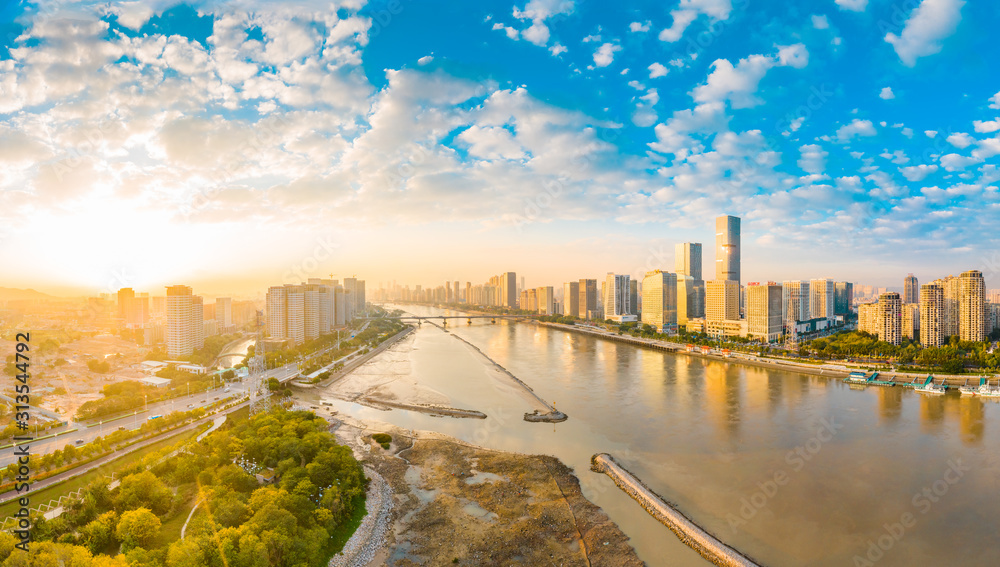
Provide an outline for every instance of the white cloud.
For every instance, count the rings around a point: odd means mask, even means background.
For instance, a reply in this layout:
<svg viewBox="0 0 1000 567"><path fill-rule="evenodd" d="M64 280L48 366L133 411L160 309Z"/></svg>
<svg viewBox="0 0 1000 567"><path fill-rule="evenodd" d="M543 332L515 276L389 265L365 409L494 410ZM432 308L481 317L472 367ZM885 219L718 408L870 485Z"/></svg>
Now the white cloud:
<svg viewBox="0 0 1000 567"><path fill-rule="evenodd" d="M634 33L643 32L648 32L652 23L648 20L644 22L632 22L629 27L630 31Z"/></svg>
<svg viewBox="0 0 1000 567"><path fill-rule="evenodd" d="M495 22L497 23L494 23L491 29L494 31L504 29L505 26L501 23L499 22Z"/></svg>
<svg viewBox="0 0 1000 567"><path fill-rule="evenodd" d="M549 48L550 53L554 56L558 56L562 53L569 51L566 47L559 43L555 43L552 47Z"/></svg>
<svg viewBox="0 0 1000 567"><path fill-rule="evenodd" d="M890 100L895 98L895 95L890 87L885 87L880 91L879 97L884 100Z"/></svg>
<svg viewBox="0 0 1000 567"><path fill-rule="evenodd" d="M664 76L668 74L668 69L663 65L657 62L655 62L648 67L649 72L650 70L649 78L651 79L660 77Z"/></svg>
<svg viewBox="0 0 1000 567"><path fill-rule="evenodd" d="M859 136L866 137L875 136L877 132L871 121L867 120L854 119L851 123L841 127L837 130L836 135L837 139L842 143L847 143L853 138Z"/></svg>
<svg viewBox="0 0 1000 567"><path fill-rule="evenodd" d="M695 101L701 103L716 101L729 100L733 108L746 108L755 106L763 102L755 95L759 82L770 68L777 66L790 66L802 69L808 62L808 52L802 43L789 46L779 47L778 56L753 55L740 60L735 67L726 59L715 60L712 65L713 72L708 76L706 83L695 88L692 94Z"/></svg>
<svg viewBox="0 0 1000 567"><path fill-rule="evenodd" d="M800 146L800 152L801 156L797 163L800 168L808 173L815 174L819 174L825 172L827 153L819 145L813 144Z"/></svg>
<svg viewBox="0 0 1000 567"><path fill-rule="evenodd" d="M948 136L946 139L947 142L960 149L964 149L970 145L976 140L969 135L968 133L959 132Z"/></svg>
<svg viewBox="0 0 1000 567"><path fill-rule="evenodd" d="M671 27L663 29L657 37L662 41L672 43L679 40L689 25L701 14L707 15L712 21L723 21L729 18L732 7L730 0L681 0L680 4L677 9L671 11L672 22Z"/></svg>
<svg viewBox="0 0 1000 567"><path fill-rule="evenodd" d="M975 132L980 133L990 133L995 131L1000 130L1000 118L992 121L980 121L978 120L974 121L974 126Z"/></svg>
<svg viewBox="0 0 1000 567"><path fill-rule="evenodd" d="M603 43L595 52L593 56L594 63L596 67L606 67L613 63L614 58L614 54L622 49L621 46L610 43Z"/></svg>
<svg viewBox="0 0 1000 567"><path fill-rule="evenodd" d="M424 65L428 64L434 60L434 58L432 55L428 55L420 58L417 61L419 65Z"/></svg>
<svg viewBox="0 0 1000 567"><path fill-rule="evenodd" d="M841 9L859 12L865 11L868 1L869 0L835 0L835 2Z"/></svg>
<svg viewBox="0 0 1000 567"><path fill-rule="evenodd" d="M929 175L937 171L939 166L933 165L921 164L916 166L904 167L899 170L905 178L912 182L919 182L924 180Z"/></svg>
<svg viewBox="0 0 1000 567"><path fill-rule="evenodd" d="M507 34L512 39L517 39L518 36L535 45L543 47L547 45L550 38L550 31L545 21L557 15L572 13L575 8L575 2L571 0L530 0L522 9L515 7L513 11L513 17L523 21L530 21L531 25L521 31L513 28L506 28ZM512 29L518 33L511 34Z"/></svg>
<svg viewBox="0 0 1000 567"><path fill-rule="evenodd" d="M966 0L925 0L912 12L900 35L889 32L884 40L892 45L903 64L910 67L914 66L918 58L938 53L943 47L942 42L954 33L961 19L961 10Z"/></svg>
<svg viewBox="0 0 1000 567"><path fill-rule="evenodd" d="M924 133L928 138L933 138L937 136L938 132L939 131L933 130L925 130Z"/></svg>
<svg viewBox="0 0 1000 567"><path fill-rule="evenodd" d="M1000 109L1000 91L988 100L992 103L989 106L989 108L994 109Z"/></svg>
<svg viewBox="0 0 1000 567"><path fill-rule="evenodd" d="M815 29L828 29L830 24L826 15L812 15L811 18L812 24Z"/></svg>

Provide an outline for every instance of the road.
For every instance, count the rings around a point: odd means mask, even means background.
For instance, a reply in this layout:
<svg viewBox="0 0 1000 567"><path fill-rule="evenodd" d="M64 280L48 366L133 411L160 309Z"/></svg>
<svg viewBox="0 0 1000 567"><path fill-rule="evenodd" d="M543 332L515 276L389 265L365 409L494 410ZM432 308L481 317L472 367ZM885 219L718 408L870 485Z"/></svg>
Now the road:
<svg viewBox="0 0 1000 567"><path fill-rule="evenodd" d="M62 448L68 444L75 444L77 440L83 440L80 446L90 442L97 438L121 428L128 430L138 429L152 415L165 415L174 411L183 411L212 404L217 396L221 400L243 396L245 392L245 384L235 382L226 385L231 391L225 392L223 387L148 405L148 409L137 411L133 416L103 424L96 423L91 427L87 427L85 423L70 422L69 425L46 431L44 435L51 434L78 428L75 432L31 443L31 454L39 456ZM16 446L0 450L0 467L4 467L15 461L14 453Z"/></svg>

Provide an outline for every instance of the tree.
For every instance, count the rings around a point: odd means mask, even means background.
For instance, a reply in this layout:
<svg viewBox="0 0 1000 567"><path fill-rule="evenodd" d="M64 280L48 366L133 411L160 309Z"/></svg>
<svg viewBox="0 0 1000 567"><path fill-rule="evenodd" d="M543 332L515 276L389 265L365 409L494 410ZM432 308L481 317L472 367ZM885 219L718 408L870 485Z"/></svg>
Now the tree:
<svg viewBox="0 0 1000 567"><path fill-rule="evenodd" d="M96 554L102 551L111 544L114 531L117 521L117 515L112 510L99 516L94 520L80 528L81 542L88 548L90 552Z"/></svg>
<svg viewBox="0 0 1000 567"><path fill-rule="evenodd" d="M117 538L122 544L122 550L127 551L137 548L145 548L158 535L161 525L160 519L147 508L141 508L123 513L117 527L116 534Z"/></svg>

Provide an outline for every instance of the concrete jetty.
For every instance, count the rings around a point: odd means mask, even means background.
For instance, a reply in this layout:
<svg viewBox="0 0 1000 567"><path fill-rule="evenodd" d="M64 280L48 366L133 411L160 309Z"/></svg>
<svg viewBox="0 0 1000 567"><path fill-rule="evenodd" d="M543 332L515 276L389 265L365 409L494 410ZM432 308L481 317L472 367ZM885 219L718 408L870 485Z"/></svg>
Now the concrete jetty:
<svg viewBox="0 0 1000 567"><path fill-rule="evenodd" d="M725 544L674 508L606 453L592 455L592 470L606 474L625 492L638 502L647 512L674 532L679 539L714 564L723 567L761 567L758 563Z"/></svg>

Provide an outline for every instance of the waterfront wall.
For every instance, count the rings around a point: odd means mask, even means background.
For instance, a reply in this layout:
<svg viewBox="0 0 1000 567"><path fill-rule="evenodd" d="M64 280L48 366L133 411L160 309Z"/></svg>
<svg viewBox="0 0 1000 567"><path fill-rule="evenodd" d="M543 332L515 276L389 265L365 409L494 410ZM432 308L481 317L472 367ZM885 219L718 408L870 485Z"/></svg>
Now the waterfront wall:
<svg viewBox="0 0 1000 567"><path fill-rule="evenodd" d="M674 532L680 540L716 565L723 567L759 567L759 564L719 540L674 508L623 467L609 454L602 453L592 456L592 469L596 472L605 473L625 492L634 499L651 515Z"/></svg>

